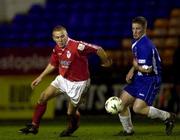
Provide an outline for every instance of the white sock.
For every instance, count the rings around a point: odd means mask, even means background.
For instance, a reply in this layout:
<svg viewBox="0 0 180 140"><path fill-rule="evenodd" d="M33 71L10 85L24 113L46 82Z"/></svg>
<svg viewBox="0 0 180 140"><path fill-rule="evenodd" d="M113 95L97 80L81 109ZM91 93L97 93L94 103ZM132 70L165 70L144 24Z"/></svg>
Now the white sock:
<svg viewBox="0 0 180 140"><path fill-rule="evenodd" d="M131 114L129 108L128 109L129 115L127 116L122 116L119 114L118 114L120 121L122 124L124 131L127 131L125 132L129 133L133 131L133 125L131 119Z"/></svg>
<svg viewBox="0 0 180 140"><path fill-rule="evenodd" d="M158 118L164 121L165 120L170 117L170 113L166 112L167 111L160 110L152 106L151 105L148 113L148 117L154 119L154 118Z"/></svg>

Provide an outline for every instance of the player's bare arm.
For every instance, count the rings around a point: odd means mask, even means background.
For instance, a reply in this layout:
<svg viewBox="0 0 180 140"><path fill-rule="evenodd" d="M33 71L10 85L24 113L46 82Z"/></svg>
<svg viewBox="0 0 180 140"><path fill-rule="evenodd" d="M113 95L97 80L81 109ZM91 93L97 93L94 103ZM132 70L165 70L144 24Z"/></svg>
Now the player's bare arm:
<svg viewBox="0 0 180 140"><path fill-rule="evenodd" d="M138 65L137 60L134 59L133 61L133 65L135 69L136 70L143 73L151 73L152 71L152 67L144 66L142 66Z"/></svg>
<svg viewBox="0 0 180 140"><path fill-rule="evenodd" d="M134 67L131 67L131 68L126 76L126 81L127 83L131 83L132 79L134 75L134 71L135 71Z"/></svg>
<svg viewBox="0 0 180 140"><path fill-rule="evenodd" d="M100 47L97 51L97 54L100 58L102 63L101 66L106 67L110 67L112 64L112 59L110 59L104 49Z"/></svg>
<svg viewBox="0 0 180 140"><path fill-rule="evenodd" d="M48 64L44 71L31 83L31 87L33 90L35 86L36 86L42 81L43 77L52 72L55 68L53 65L49 64Z"/></svg>

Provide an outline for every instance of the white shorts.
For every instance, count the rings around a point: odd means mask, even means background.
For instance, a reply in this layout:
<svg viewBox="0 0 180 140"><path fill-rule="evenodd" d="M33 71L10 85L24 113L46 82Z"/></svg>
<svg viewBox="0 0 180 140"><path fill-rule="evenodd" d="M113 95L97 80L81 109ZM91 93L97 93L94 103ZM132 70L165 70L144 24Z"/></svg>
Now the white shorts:
<svg viewBox="0 0 180 140"><path fill-rule="evenodd" d="M60 75L59 75L54 79L56 80L52 81L51 85L55 87L62 92L66 94L67 94L71 101L76 107L79 102L81 98L81 95L86 92L87 92L87 90L90 84L90 79L84 81L74 82L70 81L66 79Z"/></svg>

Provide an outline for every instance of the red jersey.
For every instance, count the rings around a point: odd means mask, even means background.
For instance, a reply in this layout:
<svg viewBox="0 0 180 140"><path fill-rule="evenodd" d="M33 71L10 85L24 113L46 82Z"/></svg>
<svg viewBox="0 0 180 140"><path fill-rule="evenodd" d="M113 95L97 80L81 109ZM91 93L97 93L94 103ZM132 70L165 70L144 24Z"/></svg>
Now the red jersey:
<svg viewBox="0 0 180 140"><path fill-rule="evenodd" d="M63 76L65 78L71 81L83 81L88 79L90 75L89 72L88 64L88 60L87 56L91 53L96 53L98 48L99 48L98 46L94 45L79 41L76 41L69 38L67 44L64 48L62 48L57 45L55 47L52 52L50 60L50 64L54 66L59 68L59 74Z"/></svg>

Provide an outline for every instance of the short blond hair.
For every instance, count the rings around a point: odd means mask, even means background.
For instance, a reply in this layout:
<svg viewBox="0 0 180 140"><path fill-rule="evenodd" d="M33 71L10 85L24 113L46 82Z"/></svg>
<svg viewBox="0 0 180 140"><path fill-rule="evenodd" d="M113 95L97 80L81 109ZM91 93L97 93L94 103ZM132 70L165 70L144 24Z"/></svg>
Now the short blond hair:
<svg viewBox="0 0 180 140"><path fill-rule="evenodd" d="M132 23L137 23L140 24L145 30L147 27L147 22L146 18L142 16L137 16L139 17L135 17L132 21Z"/></svg>
<svg viewBox="0 0 180 140"><path fill-rule="evenodd" d="M61 25L58 25L53 28L53 33L55 31L59 31L63 30L67 32L67 31L65 27Z"/></svg>

